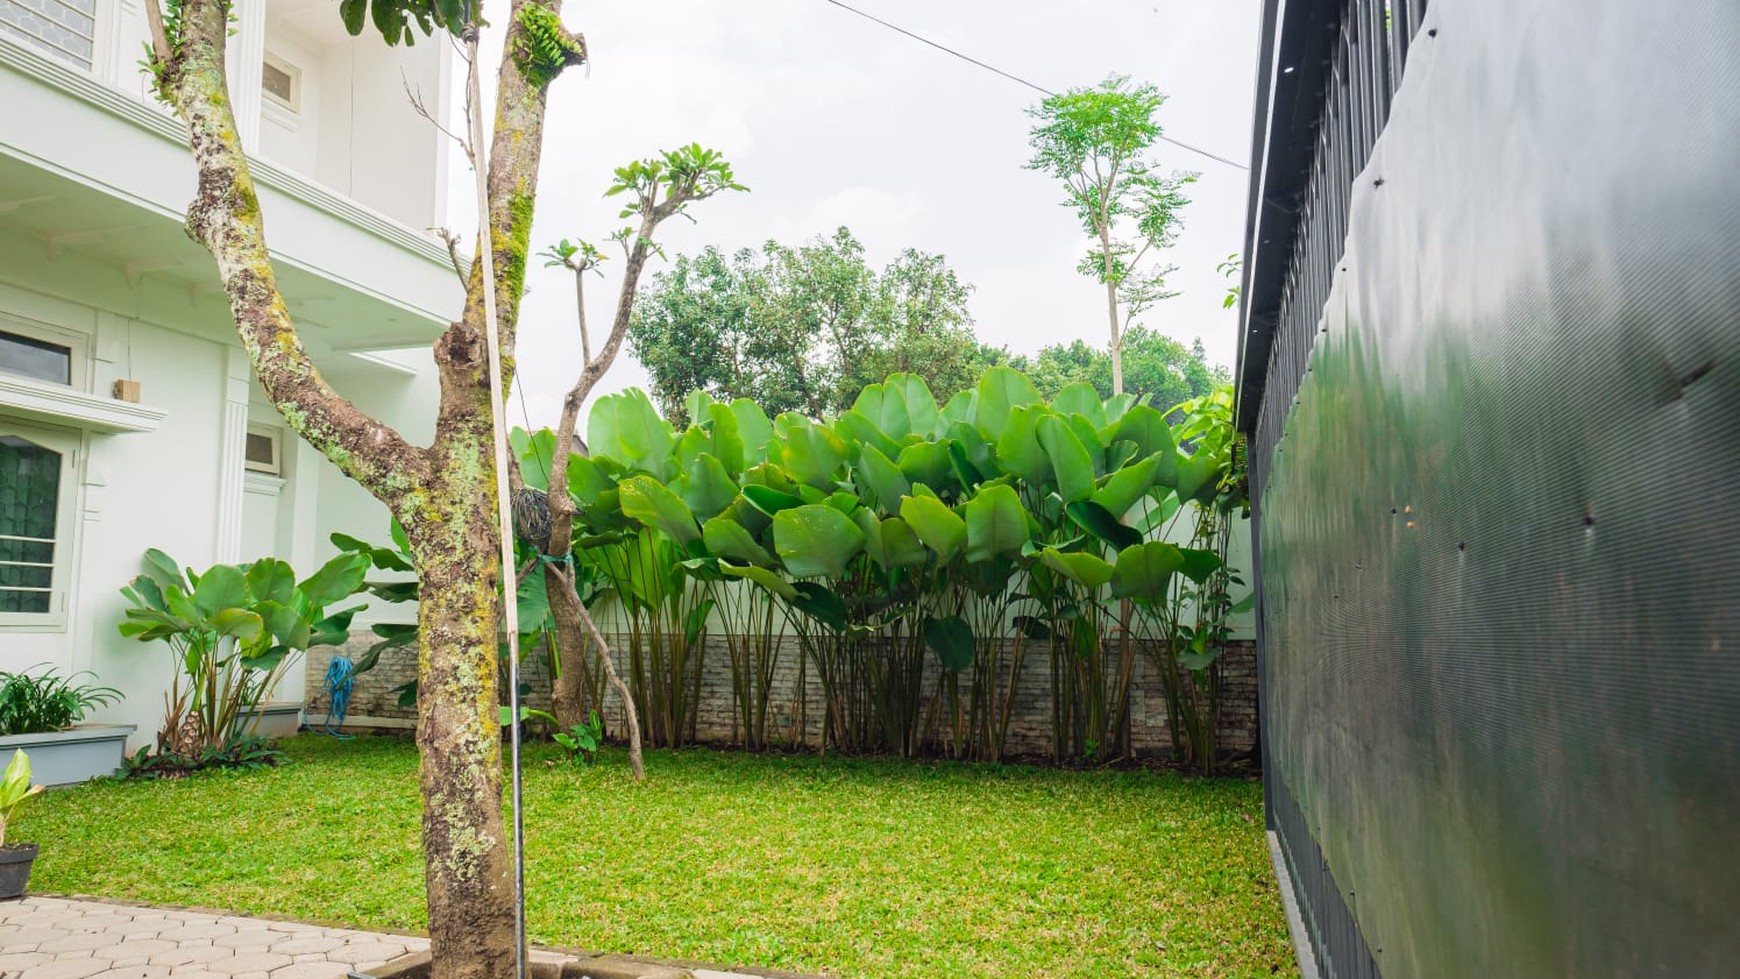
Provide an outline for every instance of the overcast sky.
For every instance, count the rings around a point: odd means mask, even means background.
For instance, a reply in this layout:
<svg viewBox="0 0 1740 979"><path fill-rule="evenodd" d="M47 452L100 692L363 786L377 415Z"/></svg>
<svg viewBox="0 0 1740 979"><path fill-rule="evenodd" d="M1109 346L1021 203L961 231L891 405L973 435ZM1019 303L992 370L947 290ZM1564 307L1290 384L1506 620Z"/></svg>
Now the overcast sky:
<svg viewBox="0 0 1740 979"><path fill-rule="evenodd" d="M970 307L981 339L1022 353L1078 337L1105 344L1103 290L1073 270L1087 244L1051 178L1024 168L1034 91L818 0L644 0L610 3L569 0L564 20L585 35L594 60L589 74L571 71L553 89L533 247L567 236L598 240L620 225L616 201L601 198L614 165L692 140L724 151L752 193L711 199L694 206L697 223L668 222L659 233L669 255L693 253L711 243L730 251L772 238L791 245L848 225L879 267L907 247L941 253L973 291ZM853 5L1052 90L1094 84L1112 72L1154 83L1170 98L1159 115L1168 136L1243 163L1248 161L1259 16L1259 0L849 0ZM1214 267L1241 244L1248 173L1162 142L1157 153L1162 167L1199 172L1180 241L1168 258L1180 268L1170 283L1183 293L1146 314L1147 325L1186 342L1200 336L1213 359L1230 367L1237 353L1234 316L1220 307L1227 283ZM552 424L578 370L579 350L568 274L536 268L520 325L520 379L535 425ZM469 169L455 167L450 220L459 228L473 221ZM588 309L596 338L613 311L616 280L610 266ZM625 350L598 393L645 383L645 374Z"/></svg>

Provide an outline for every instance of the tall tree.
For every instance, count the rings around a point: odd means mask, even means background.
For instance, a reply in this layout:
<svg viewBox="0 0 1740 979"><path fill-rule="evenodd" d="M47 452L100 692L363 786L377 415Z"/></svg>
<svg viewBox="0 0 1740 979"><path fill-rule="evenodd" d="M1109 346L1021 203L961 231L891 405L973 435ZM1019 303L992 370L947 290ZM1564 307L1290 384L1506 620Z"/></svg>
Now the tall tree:
<svg viewBox="0 0 1740 979"><path fill-rule="evenodd" d="M504 32L491 140L472 139L467 147L486 184L480 223L492 245L496 275L487 278L479 256L468 268L463 315L434 344L441 393L431 445L414 446L391 427L363 412L328 385L308 356L276 282L260 206L235 123L225 71L230 0L151 0L146 4L151 36L149 59L158 94L185 124L197 174L197 193L187 212L186 231L213 256L240 338L268 398L294 431L385 504L405 530L420 580L418 718L426 893L436 979L502 979L515 973L513 876L503 817L497 650L499 563L492 419L502 405L491 394L485 294L492 289L506 381L511 375L550 84L567 68L585 62L585 44L560 23L561 0L508 0L504 14L490 17ZM475 83L480 10L474 0L341 0L338 12L351 35L361 33L367 16L388 44L410 43L415 30L464 36ZM484 110L468 97L469 112Z"/></svg>
<svg viewBox="0 0 1740 979"><path fill-rule="evenodd" d="M1151 85L1131 86L1128 77L1113 75L1096 87L1075 89L1045 98L1028 112L1037 121L1029 135L1034 155L1028 165L1063 182L1066 200L1095 244L1077 269L1104 284L1107 305L1112 392L1122 394L1124 330L1136 316L1173 293L1165 290L1165 276L1175 268L1155 264L1154 257L1172 244L1180 227L1179 211L1188 203L1181 189L1196 178L1191 174L1160 175L1148 155L1163 131L1154 117L1166 99Z"/></svg>
<svg viewBox="0 0 1740 979"><path fill-rule="evenodd" d="M1224 367L1207 364L1206 353L1199 339L1189 347L1141 326L1129 328L1124 337L1126 389L1163 411L1186 400L1206 395L1230 380ZM1041 394L1049 399L1068 384L1080 381L1091 384L1104 398L1112 395L1112 363L1109 353L1077 339L1069 344L1057 344L1043 348L1030 364L1022 365Z"/></svg>
<svg viewBox="0 0 1740 979"><path fill-rule="evenodd" d="M817 417L846 408L862 387L900 369L921 375L940 399L972 384L983 367L1006 360L1007 353L978 343L967 304L971 288L959 279L942 256L908 249L879 272L867 263L861 243L844 227L828 239L818 238L795 248L769 240L759 251L744 249L729 257L712 247L693 257L680 256L668 272L657 274L635 310L628 336L634 353L651 376L653 396L667 415L680 422L688 392L701 389L718 398L752 397L771 414L791 410Z"/></svg>
<svg viewBox="0 0 1740 979"><path fill-rule="evenodd" d="M637 224L621 228L612 238L623 249L624 267L614 316L602 346L594 355L585 309L585 276L597 272L606 254L589 242L563 240L546 252L547 264L567 268L575 277L577 316L582 348L582 368L564 400L548 472L550 535L541 545L545 556L564 559L571 553L575 500L565 489L574 434L582 405L614 361L628 332L641 274L649 257L659 251L653 236L663 221L688 214L689 205L725 191L744 191L728 162L716 151L694 144L619 168L608 195L632 194L620 217L636 219ZM635 779L643 777L638 719L631 694L614 669L606 642L579 595L571 566L564 561L546 562L545 587L556 629L559 670L553 683L552 706L559 726L565 729L584 720L583 678L586 673L584 654L590 640L598 642L601 663L627 715L631 765Z"/></svg>

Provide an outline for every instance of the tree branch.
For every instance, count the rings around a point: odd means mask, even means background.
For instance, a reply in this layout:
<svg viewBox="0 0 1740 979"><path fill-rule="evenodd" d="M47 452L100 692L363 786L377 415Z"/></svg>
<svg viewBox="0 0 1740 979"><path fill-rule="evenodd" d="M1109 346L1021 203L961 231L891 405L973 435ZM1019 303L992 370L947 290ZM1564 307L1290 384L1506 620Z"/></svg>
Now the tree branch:
<svg viewBox="0 0 1740 979"><path fill-rule="evenodd" d="M225 76L224 47L227 30L227 6L215 0L185 0L181 9L179 48L164 65L169 97L185 121L198 177L198 192L187 213L186 232L212 254L241 339L268 398L293 429L342 470L391 507L404 494L410 475L428 464L425 451L411 445L391 427L368 416L329 386L308 356L277 286L249 166L238 137ZM168 45L159 13L153 26L155 50ZM147 10L156 11L156 0L147 0Z"/></svg>

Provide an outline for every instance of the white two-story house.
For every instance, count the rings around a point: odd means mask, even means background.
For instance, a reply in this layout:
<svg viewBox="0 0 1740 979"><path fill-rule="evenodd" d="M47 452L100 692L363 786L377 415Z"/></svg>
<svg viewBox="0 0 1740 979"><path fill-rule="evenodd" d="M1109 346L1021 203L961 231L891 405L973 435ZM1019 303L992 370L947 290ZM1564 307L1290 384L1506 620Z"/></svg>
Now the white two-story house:
<svg viewBox="0 0 1740 979"><path fill-rule="evenodd" d="M307 573L332 552L326 537L336 529L374 540L385 538L386 511L287 430L261 394L234 330L210 257L181 229L196 180L181 124L152 99L139 64L148 32L140 0L0 0L0 670L91 671L127 697L96 720L137 724L133 748L155 735L172 669L166 647L123 639L116 630L125 603L116 590L138 572L143 551L157 546L191 567L277 554ZM316 363L340 391L419 442L431 436L436 395L427 346L460 309L459 283L432 229L443 225L448 142L409 102L408 87L438 119L447 115L453 58L446 43L391 49L374 37L348 37L330 0L239 0L228 60L239 129L249 152L282 290ZM302 671L292 670L275 700L302 702Z"/></svg>

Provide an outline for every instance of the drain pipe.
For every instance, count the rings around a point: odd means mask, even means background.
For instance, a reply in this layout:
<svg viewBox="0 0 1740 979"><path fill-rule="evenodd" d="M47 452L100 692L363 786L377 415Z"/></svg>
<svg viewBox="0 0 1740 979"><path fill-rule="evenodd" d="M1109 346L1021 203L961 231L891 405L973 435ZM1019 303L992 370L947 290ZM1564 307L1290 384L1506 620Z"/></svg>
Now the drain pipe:
<svg viewBox="0 0 1740 979"><path fill-rule="evenodd" d="M514 581L513 529L508 474L508 443L505 413L506 394L503 381L492 243L490 234L486 160L478 68L479 30L476 24L468 24L464 36L468 60L469 135L475 180L491 403L504 617L509 647L509 676L511 801L513 816L513 888L516 979L526 979L527 954L525 918L524 850L519 679L519 628L516 590L508 584Z"/></svg>

